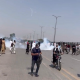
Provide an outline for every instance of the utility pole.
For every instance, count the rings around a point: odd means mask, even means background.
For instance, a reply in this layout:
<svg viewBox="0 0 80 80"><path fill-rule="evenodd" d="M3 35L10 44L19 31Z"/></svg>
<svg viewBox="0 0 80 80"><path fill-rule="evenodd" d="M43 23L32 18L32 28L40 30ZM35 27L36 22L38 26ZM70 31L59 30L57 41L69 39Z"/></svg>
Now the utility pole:
<svg viewBox="0 0 80 80"><path fill-rule="evenodd" d="M44 36L45 32L43 32L43 38L46 37Z"/></svg>
<svg viewBox="0 0 80 80"><path fill-rule="evenodd" d="M51 15L53 16L57 19L56 20L54 31L54 41L53 42L55 43L56 32L57 20L59 17L62 17L60 16Z"/></svg>
<svg viewBox="0 0 80 80"><path fill-rule="evenodd" d="M41 40L42 38L42 32L43 26L39 26L41 27Z"/></svg>
<svg viewBox="0 0 80 80"><path fill-rule="evenodd" d="M33 39L34 41L35 38L35 32L34 30Z"/></svg>
<svg viewBox="0 0 80 80"><path fill-rule="evenodd" d="M28 34L27 36L27 41L28 39Z"/></svg>
<svg viewBox="0 0 80 80"><path fill-rule="evenodd" d="M37 35L37 41L38 39L38 33Z"/></svg>
<svg viewBox="0 0 80 80"><path fill-rule="evenodd" d="M30 41L31 39L31 32L30 34Z"/></svg>

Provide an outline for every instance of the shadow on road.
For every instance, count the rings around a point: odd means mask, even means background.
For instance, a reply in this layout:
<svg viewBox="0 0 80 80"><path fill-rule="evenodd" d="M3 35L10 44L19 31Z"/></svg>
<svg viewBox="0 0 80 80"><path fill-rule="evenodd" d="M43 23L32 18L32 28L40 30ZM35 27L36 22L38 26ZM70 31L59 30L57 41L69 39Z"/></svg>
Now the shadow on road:
<svg viewBox="0 0 80 80"><path fill-rule="evenodd" d="M28 74L31 74L31 72L28 72ZM35 75L35 72L32 73Z"/></svg>
<svg viewBox="0 0 80 80"><path fill-rule="evenodd" d="M39 77L39 75L36 76L36 74L37 73L33 72L33 76L34 74L36 78L37 77ZM28 74L32 76L30 71L29 73L28 71Z"/></svg>
<svg viewBox="0 0 80 80"><path fill-rule="evenodd" d="M32 68L30 67L25 68L28 70L29 70ZM35 70L35 69L34 68L34 70Z"/></svg>
<svg viewBox="0 0 80 80"><path fill-rule="evenodd" d="M50 64L52 65L48 65L52 68L58 69L57 68L57 66L53 66L53 64Z"/></svg>
<svg viewBox="0 0 80 80"><path fill-rule="evenodd" d="M53 64L52 64L48 66L52 67L50 68L54 68Z"/></svg>
<svg viewBox="0 0 80 80"><path fill-rule="evenodd" d="M77 74L78 77L80 77L80 74Z"/></svg>

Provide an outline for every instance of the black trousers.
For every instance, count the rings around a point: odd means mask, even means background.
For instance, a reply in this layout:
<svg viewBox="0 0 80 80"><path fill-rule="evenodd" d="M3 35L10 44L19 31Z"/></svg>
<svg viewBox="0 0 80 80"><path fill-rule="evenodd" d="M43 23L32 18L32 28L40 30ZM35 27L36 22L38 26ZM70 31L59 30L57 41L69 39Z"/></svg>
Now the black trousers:
<svg viewBox="0 0 80 80"><path fill-rule="evenodd" d="M40 63L38 61L34 60L32 60L31 72L32 74L33 72L35 63L37 67L36 71L36 73L37 75L40 67Z"/></svg>
<svg viewBox="0 0 80 80"><path fill-rule="evenodd" d="M53 54L53 63L54 63L58 60L56 58L57 54Z"/></svg>
<svg viewBox="0 0 80 80"><path fill-rule="evenodd" d="M74 53L75 56L76 51L74 48L72 51L72 55Z"/></svg>
<svg viewBox="0 0 80 80"><path fill-rule="evenodd" d="M1 52L1 47L2 47L0 43L0 50Z"/></svg>

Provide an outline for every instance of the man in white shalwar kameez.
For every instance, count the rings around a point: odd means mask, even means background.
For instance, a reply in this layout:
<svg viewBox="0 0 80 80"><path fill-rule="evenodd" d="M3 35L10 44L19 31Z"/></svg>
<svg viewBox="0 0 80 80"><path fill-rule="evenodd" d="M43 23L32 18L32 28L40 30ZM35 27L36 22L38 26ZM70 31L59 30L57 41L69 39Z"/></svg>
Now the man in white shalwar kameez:
<svg viewBox="0 0 80 80"><path fill-rule="evenodd" d="M10 44L10 52L11 50L12 46L11 48L12 41L11 39Z"/></svg>
<svg viewBox="0 0 80 80"><path fill-rule="evenodd" d="M36 44L35 41L32 43L32 50L34 48Z"/></svg>
<svg viewBox="0 0 80 80"><path fill-rule="evenodd" d="M16 51L15 47L16 41L14 40L15 41L11 43L13 44L11 49L11 53L15 53L15 49Z"/></svg>

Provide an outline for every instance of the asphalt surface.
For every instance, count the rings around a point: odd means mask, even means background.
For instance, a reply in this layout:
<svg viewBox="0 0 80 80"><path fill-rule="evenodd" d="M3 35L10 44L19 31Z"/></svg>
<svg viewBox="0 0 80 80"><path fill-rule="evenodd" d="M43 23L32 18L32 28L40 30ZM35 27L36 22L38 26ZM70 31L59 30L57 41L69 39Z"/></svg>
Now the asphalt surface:
<svg viewBox="0 0 80 80"><path fill-rule="evenodd" d="M1 55L0 58L0 80L80 80L80 55L77 56L75 55L72 56L71 54L66 54L62 55L62 67L61 71L60 71L55 68L53 68L53 66L51 62L52 60L52 51L42 51L43 60L41 65L40 68L39 73L39 77L37 77L33 76L33 78L30 74L31 68L31 56L30 52L29 55L25 54L25 50L23 49L18 49L16 50L16 54L11 54L9 50L7 48L6 53L6 54ZM34 70L35 73L36 68L36 64Z"/></svg>

